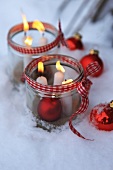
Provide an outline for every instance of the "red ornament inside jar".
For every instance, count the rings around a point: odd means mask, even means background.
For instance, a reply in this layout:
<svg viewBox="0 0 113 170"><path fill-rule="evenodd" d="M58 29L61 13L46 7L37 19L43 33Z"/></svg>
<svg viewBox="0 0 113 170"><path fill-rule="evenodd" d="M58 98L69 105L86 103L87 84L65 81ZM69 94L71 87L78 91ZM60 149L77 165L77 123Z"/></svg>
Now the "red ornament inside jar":
<svg viewBox="0 0 113 170"><path fill-rule="evenodd" d="M56 98L42 98L39 103L38 106L37 110L39 115L41 118L42 119L49 122L58 120L61 116L62 110L62 105L60 100Z"/></svg>

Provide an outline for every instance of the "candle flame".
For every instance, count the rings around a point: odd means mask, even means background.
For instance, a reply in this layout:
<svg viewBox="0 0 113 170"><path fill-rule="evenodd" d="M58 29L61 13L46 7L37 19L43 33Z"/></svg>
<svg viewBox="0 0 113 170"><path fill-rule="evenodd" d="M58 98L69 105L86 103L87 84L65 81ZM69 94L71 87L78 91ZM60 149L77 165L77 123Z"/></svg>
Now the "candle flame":
<svg viewBox="0 0 113 170"><path fill-rule="evenodd" d="M25 44L29 46L33 45L32 44L32 40L33 41L32 37L28 36L27 36L24 41Z"/></svg>
<svg viewBox="0 0 113 170"><path fill-rule="evenodd" d="M44 73L42 72L44 72L44 67L43 62L38 62L38 72Z"/></svg>
<svg viewBox="0 0 113 170"><path fill-rule="evenodd" d="M74 80L72 79L68 79L62 82L62 84L65 84L70 83Z"/></svg>
<svg viewBox="0 0 113 170"><path fill-rule="evenodd" d="M26 18L25 14L22 13L23 26L23 29L26 33L29 29L29 25Z"/></svg>
<svg viewBox="0 0 113 170"><path fill-rule="evenodd" d="M45 30L44 25L42 24L43 23L37 20L35 20L32 25L32 28L36 29L41 32L44 32Z"/></svg>
<svg viewBox="0 0 113 170"><path fill-rule="evenodd" d="M56 69L62 72L65 72L65 70L62 65L61 66L59 59L56 63Z"/></svg>

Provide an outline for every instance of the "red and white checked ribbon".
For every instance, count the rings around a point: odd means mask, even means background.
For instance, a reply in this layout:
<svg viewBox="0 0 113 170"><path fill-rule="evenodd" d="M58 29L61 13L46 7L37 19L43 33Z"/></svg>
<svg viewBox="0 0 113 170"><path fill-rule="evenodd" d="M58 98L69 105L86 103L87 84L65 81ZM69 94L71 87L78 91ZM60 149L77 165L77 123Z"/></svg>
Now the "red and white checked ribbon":
<svg viewBox="0 0 113 170"><path fill-rule="evenodd" d="M83 78L83 79L79 85L78 84L77 90L80 95L81 95L81 99L82 99L81 105L78 111L77 111L73 114L72 115L69 120L69 126L72 132L78 136L82 138L87 140L91 140L92 141L91 139L88 139L83 136L76 130L72 124L72 122L74 118L75 117L79 114L84 113L88 107L89 103L88 97L88 93L91 85L92 85L92 82L86 77L87 78ZM87 67L86 72L86 76L88 76L95 73L95 72L99 71L100 67L98 63L96 62L92 62L94 63L90 63Z"/></svg>
<svg viewBox="0 0 113 170"><path fill-rule="evenodd" d="M16 25L9 30L7 37L7 41L10 47L12 47L14 50L19 52L23 54L29 54L34 55L43 53L48 51L59 45L60 41L63 45L65 45L64 40L65 42L63 34L61 31L61 26L59 23L60 27L59 25L59 31L53 26L47 23L42 22L45 28L45 30L46 30L51 33L55 36L55 40L48 44L43 46L33 47L28 47L18 44L17 43L13 41L13 37L20 32L24 31L23 30L23 24L20 24ZM29 26L29 29L33 29L32 26L33 22L28 22Z"/></svg>

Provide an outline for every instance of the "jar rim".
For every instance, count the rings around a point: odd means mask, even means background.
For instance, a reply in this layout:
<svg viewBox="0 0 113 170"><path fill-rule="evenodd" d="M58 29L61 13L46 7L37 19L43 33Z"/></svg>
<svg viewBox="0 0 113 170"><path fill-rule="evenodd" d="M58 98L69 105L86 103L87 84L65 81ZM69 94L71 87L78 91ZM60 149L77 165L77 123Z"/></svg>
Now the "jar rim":
<svg viewBox="0 0 113 170"><path fill-rule="evenodd" d="M14 41L13 42L13 37L17 34L23 31L23 23L18 24L12 27L9 31L7 35L7 41L10 46L15 50L21 53L26 54L39 54L50 50L59 44L61 40L62 33L59 31L52 25L48 23L42 22L43 26L44 24L45 30L45 31L49 32L55 36L55 38L52 42L47 44L43 46L33 47L29 47L23 46L19 44ZM28 22L29 26L30 31L31 30L36 30L33 28L32 27L33 22Z"/></svg>
<svg viewBox="0 0 113 170"><path fill-rule="evenodd" d="M67 92L76 88L77 88L78 85L81 81L84 76L84 71L82 66L78 60L69 56L60 54L48 54L50 55L41 56L38 58L33 60L33 61L29 63L25 69L25 78L28 84L33 88L37 90L39 90L47 92ZM74 67L78 67L80 71L80 72L79 76L70 83L58 85L43 85L37 82L33 79L30 76L31 71L35 68L36 68L39 61L43 61L42 62L51 60L52 59L57 59L65 63L67 63L73 66Z"/></svg>

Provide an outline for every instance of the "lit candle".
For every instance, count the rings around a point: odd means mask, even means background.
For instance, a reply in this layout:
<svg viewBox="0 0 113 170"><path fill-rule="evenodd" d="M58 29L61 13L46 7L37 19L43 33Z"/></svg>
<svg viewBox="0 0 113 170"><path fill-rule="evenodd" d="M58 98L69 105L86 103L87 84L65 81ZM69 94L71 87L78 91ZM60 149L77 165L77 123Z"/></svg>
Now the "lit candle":
<svg viewBox="0 0 113 170"><path fill-rule="evenodd" d="M55 73L54 76L54 83L52 84L57 85L61 85L64 80L64 74L65 70L61 64L60 66L60 61L57 61L56 64L56 69L59 71Z"/></svg>
<svg viewBox="0 0 113 170"><path fill-rule="evenodd" d="M43 33L41 38L39 40L38 44L39 46L43 46L47 44L48 42L47 38L45 36L44 38L44 33Z"/></svg>
<svg viewBox="0 0 113 170"><path fill-rule="evenodd" d="M72 79L67 79L69 80L65 80L61 83L64 84L70 83L74 80Z"/></svg>
<svg viewBox="0 0 113 170"><path fill-rule="evenodd" d="M24 32L24 36L23 41L24 45L25 45L29 48L32 44L33 39L32 38L31 36L27 36L27 32L29 29L29 25L27 21L26 17L23 13L22 11L23 28ZM32 61L32 56L30 55L25 55L23 58L23 69L25 69L28 64Z"/></svg>
<svg viewBox="0 0 113 170"><path fill-rule="evenodd" d="M26 17L22 10L21 11L21 12L23 23L24 36L25 38L27 34L27 32L29 29L29 25L27 21Z"/></svg>
<svg viewBox="0 0 113 170"><path fill-rule="evenodd" d="M70 116L72 113L72 96L71 92L68 92L67 96L61 98L62 100L63 109L63 113L68 116ZM70 83L74 80L71 79L69 79L62 82L62 84L65 84Z"/></svg>
<svg viewBox="0 0 113 170"><path fill-rule="evenodd" d="M40 39L39 40L38 44L39 46L43 46L47 44L48 42L47 38L45 36L44 38L44 33L45 29L44 26L40 21L36 20L35 20L32 25L32 28L37 29L40 33L41 31L42 35Z"/></svg>
<svg viewBox="0 0 113 170"><path fill-rule="evenodd" d="M47 85L47 80L44 76L40 76L36 79L36 83L37 82L43 85ZM44 69L43 62L38 62L38 71L39 73L43 73L44 71Z"/></svg>
<svg viewBox="0 0 113 170"><path fill-rule="evenodd" d="M24 64L24 70L28 64L32 61L32 56L30 55L25 55L24 58L24 62L23 60ZM27 36L24 42L27 47L29 48L32 44L32 39L33 41L32 37L28 36Z"/></svg>

